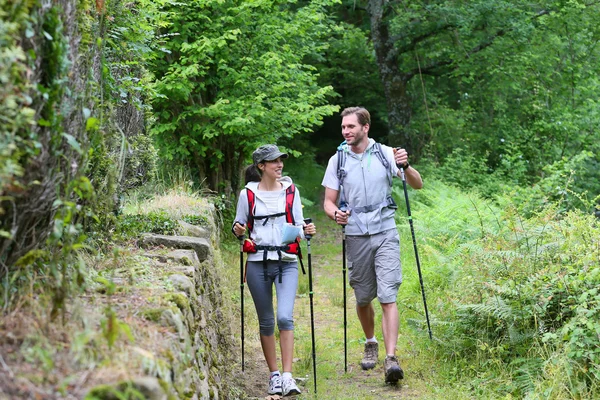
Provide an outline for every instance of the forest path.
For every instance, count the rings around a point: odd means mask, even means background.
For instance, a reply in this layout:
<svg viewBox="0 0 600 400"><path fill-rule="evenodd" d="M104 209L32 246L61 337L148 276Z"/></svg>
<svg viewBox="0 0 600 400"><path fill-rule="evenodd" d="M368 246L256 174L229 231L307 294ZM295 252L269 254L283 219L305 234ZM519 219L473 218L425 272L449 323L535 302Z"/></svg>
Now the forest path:
<svg viewBox="0 0 600 400"><path fill-rule="evenodd" d="M317 235L311 241L313 281L313 302L316 344L317 382L317 394L314 394L308 265L305 242L303 246L304 262L307 275L300 274L298 293L295 306L295 355L293 372L303 393L301 399L431 399L470 398L469 394L461 393L460 389L445 381L439 376L435 353L426 332L407 326L411 318L420 319L419 310L423 307L422 303L404 307L404 297L399 296L400 331L397 354L406 377L396 385L385 384L383 369L383 339L381 335L381 311L376 302L376 336L380 343L379 365L373 370L363 371L360 366L364 342L364 336L355 311L355 301L352 289L347 285L346 295L347 331L347 373L344 369L344 349L342 251L342 234L340 229L320 212L316 212ZM244 385L241 389L251 399L267 399L268 371L260 346L255 310L249 292L245 288L245 370L241 377ZM403 259L413 256L412 247L403 246ZM405 274L405 279L414 279L416 274ZM409 261L402 269L413 268Z"/></svg>

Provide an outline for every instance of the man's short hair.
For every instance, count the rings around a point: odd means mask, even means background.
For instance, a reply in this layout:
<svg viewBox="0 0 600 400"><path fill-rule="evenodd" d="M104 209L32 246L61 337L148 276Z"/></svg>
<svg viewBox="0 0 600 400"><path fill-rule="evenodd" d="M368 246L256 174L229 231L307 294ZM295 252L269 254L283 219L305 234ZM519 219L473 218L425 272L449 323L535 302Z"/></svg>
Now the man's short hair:
<svg viewBox="0 0 600 400"><path fill-rule="evenodd" d="M371 121L370 118L370 114L365 108L361 107L347 107L349 108L345 108L341 113L342 118L343 117L354 114L358 117L357 118L358 122L363 126L369 124L369 126Z"/></svg>

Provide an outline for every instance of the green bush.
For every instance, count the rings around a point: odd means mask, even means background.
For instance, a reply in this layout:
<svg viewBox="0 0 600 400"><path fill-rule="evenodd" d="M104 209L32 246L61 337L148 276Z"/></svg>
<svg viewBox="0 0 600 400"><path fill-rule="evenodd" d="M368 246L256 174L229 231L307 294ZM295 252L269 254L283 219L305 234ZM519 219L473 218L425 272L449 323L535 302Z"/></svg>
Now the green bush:
<svg viewBox="0 0 600 400"><path fill-rule="evenodd" d="M176 235L179 227L177 220L163 210L158 211L145 214L124 214L120 215L117 224L116 235L118 239L125 240L133 238L137 238L144 233L150 233L168 235ZM179 219L194 225L207 225L207 220L206 216L196 215L186 215Z"/></svg>
<svg viewBox="0 0 600 400"><path fill-rule="evenodd" d="M515 395L532 394L537 381L543 381L542 368L561 354L566 355L568 368L563 371L569 378L571 392L583 395L597 389L591 383L600 377L600 349L597 345L600 331L600 296L598 292L600 281L600 268L597 264L600 230L592 216L577 212L561 215L550 208L528 219L520 216L515 208L504 211L501 231L476 240L464 242L458 256L463 267L449 286L455 309L449 310L447 316L452 322L442 330L447 350L477 365L476 369L489 368L491 364L499 366L512 373L513 381L502 389Z"/></svg>
<svg viewBox="0 0 600 400"><path fill-rule="evenodd" d="M177 227L177 221L172 219L165 211L159 211L146 214L120 215L117 227L117 236L123 239L135 238L139 237L142 233L151 233L169 235L174 235Z"/></svg>

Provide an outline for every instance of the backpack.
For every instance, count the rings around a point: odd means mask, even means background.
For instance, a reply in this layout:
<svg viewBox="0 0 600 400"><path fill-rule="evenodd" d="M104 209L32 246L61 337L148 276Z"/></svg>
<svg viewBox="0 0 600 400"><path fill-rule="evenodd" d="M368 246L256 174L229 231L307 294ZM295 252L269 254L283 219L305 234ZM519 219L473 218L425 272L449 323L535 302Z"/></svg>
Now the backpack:
<svg viewBox="0 0 600 400"><path fill-rule="evenodd" d="M344 167L347 157L347 155L343 147L346 143L346 140L338 146L337 151L338 158L337 171L337 176L339 180L341 186L343 186L343 182L345 177L347 173ZM392 185L392 181L393 179L388 160L384 157L382 148L380 143L375 142L370 152L375 154L387 171L388 179L390 186Z"/></svg>
<svg viewBox="0 0 600 400"><path fill-rule="evenodd" d="M347 156L343 146L346 144L346 140L337 147L337 175L340 187L339 188L339 206L340 210L345 211L349 209L349 206L345 198L343 187L344 178L348 174L344 167L345 167ZM393 182L393 176L390 168L390 164L384 155L381 143L375 142L371 148L370 152L375 154L386 170L387 174L388 182L391 188ZM382 207L397 208L396 204L391 196L387 196L383 202L378 204L373 204L362 207L356 207L352 208L352 211L358 214L370 212ZM366 232L366 228L359 218L355 219L357 225L362 232Z"/></svg>
<svg viewBox="0 0 600 400"><path fill-rule="evenodd" d="M302 260L301 246L298 238L293 242L282 246L262 245L256 245L251 236L255 221L264 220L263 225L267 223L268 219L286 215L286 222L295 225L295 220L293 214L293 204L295 197L295 185L291 184L286 190L286 194L285 211L278 213L261 216L255 216L256 195L251 189L246 188L249 211L249 215L247 223L247 227L249 232L249 239L244 240L243 251L249 253L255 253L261 249L263 252L263 260L265 279L267 279L267 259L268 251L276 251L281 261L281 251L288 253L297 255L302 269L302 273L306 274ZM280 269L279 281L281 282L281 267Z"/></svg>

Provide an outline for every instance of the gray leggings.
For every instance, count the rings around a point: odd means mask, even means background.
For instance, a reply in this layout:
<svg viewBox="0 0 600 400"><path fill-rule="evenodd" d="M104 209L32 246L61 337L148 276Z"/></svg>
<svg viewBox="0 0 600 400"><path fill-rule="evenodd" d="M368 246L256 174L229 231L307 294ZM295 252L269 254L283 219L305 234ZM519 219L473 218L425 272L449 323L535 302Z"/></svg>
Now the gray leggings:
<svg viewBox="0 0 600 400"><path fill-rule="evenodd" d="M282 262L269 260L267 263L267 281L264 276L263 261L255 262L251 261L247 262L246 280L253 299L258 317L260 329L260 334L264 336L273 336L275 321L273 306L273 284L275 284L277 299L277 323L279 330L294 330L293 317L293 312L295 299L298 283L298 269L297 262ZM279 284L279 267L280 263L282 270L282 282Z"/></svg>

